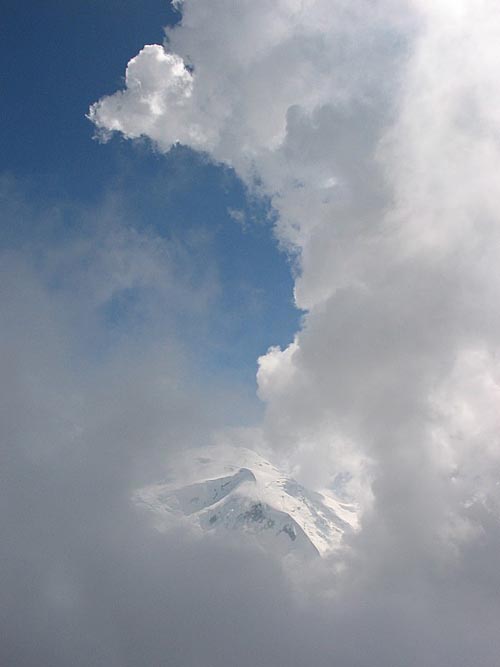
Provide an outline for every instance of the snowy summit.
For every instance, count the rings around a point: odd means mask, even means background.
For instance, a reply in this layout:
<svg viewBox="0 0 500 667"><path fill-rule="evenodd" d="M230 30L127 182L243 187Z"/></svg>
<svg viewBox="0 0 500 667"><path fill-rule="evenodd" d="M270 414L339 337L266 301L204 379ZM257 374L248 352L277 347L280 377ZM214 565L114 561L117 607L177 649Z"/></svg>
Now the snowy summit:
<svg viewBox="0 0 500 667"><path fill-rule="evenodd" d="M133 497L135 503L151 510L155 515L158 527L164 530L178 522L188 520L206 531L240 531L254 536L266 548L282 554L292 553L305 556L324 556L338 548L344 534L357 526L356 507L338 500L331 492L310 491L254 451L238 447L215 446L190 450L176 460L166 482L151 485L137 491Z"/></svg>

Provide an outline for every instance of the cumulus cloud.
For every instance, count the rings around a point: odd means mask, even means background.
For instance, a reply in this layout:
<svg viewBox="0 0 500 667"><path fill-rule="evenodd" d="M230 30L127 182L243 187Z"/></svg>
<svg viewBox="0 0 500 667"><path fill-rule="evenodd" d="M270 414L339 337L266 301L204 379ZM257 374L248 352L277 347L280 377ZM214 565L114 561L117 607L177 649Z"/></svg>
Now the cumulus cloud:
<svg viewBox="0 0 500 667"><path fill-rule="evenodd" d="M240 3L237 7L221 0L208 9L198 2L185 2L181 24L168 30L162 57L177 53L192 70L192 108L209 143L204 147L215 159L232 164L246 182L269 195L278 214L275 233L284 247L299 255L295 293L296 303L308 313L292 347L281 352L274 348L260 360L259 391L268 404L267 426L270 443L285 442L299 450L305 441L347 442L371 464L378 460L382 476L396 459L394 451L407 451L408 471L422 467L420 458L428 449L430 478L434 467L436 415L431 398L435 387L447 382L461 351L471 345L490 346L498 337L487 294L496 278L485 270L487 239L496 239L495 217L499 208L492 181L499 158L496 144L497 118L489 111L497 62L494 10L487 2L473 9L462 3L437 7L426 2L330 4L320 2ZM115 126L98 111L107 100L122 100L120 92L93 106L94 121L112 131ZM180 122L176 105L166 105L160 113L167 128ZM164 149L172 144L168 128L161 134L143 132ZM144 66L145 87L155 69ZM135 110L124 105L121 117ZM145 112L145 123L156 115Z"/></svg>
<svg viewBox="0 0 500 667"><path fill-rule="evenodd" d="M129 138L136 138L143 135L153 136L167 147L178 142L190 143L195 139L185 132L189 122L184 113L190 110L190 100L192 93L192 77L179 56L165 52L160 45L146 45L142 51L128 63L125 78L126 90L103 99L91 107L89 117L101 130L101 136L105 139L110 131L121 131ZM167 110L173 115L169 124L161 122ZM179 120L177 127L172 121L175 114Z"/></svg>
<svg viewBox="0 0 500 667"><path fill-rule="evenodd" d="M316 665L496 665L497 659L499 507L498 444L500 323L497 315L499 203L495 177L500 167L497 108L500 25L494 1L390 2L291 0L246 2L183 0L181 24L168 30L165 45L147 45L128 65L124 89L95 103L88 114L102 136L148 137L161 151L181 142L233 167L252 191L270 197L277 215L275 237L296 262L295 300L306 314L292 344L284 350L274 347L259 360L259 392L267 407L261 434L267 446L310 482L329 483L364 506L363 527L340 554L289 582L277 563L243 545L226 547L181 533L163 542L126 508L131 481L147 475L137 442L153 449L148 459L157 461L161 442L193 442L219 424L192 422L192 404L204 405L210 392L196 392L180 369L169 369L167 382L153 352L149 362L112 367L83 383L72 374L72 325L60 320L61 308L30 273L8 264L3 285L15 284L24 297L13 301L8 286L4 293L11 325L4 334L6 369L14 378L5 405L6 442L12 442L3 492L15 512L5 525L3 547L9 572L6 662L30 665L42 654L50 664L87 664L92 650L98 664L173 664ZM98 282L92 293L108 299L107 274L117 286L154 282L161 265L149 239L140 239L138 254L122 255L128 238L121 231L106 262L93 253ZM28 627L34 642L22 642L15 628ZM38 460L33 453L54 448L63 453ZM25 360L14 375L8 364L12 358ZM103 411L103 391L113 399Z"/></svg>

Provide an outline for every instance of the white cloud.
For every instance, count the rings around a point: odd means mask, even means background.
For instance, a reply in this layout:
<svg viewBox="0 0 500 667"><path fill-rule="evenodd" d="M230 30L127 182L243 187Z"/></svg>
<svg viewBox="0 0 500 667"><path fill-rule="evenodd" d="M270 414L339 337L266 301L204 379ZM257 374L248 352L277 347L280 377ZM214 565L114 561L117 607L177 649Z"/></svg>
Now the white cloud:
<svg viewBox="0 0 500 667"><path fill-rule="evenodd" d="M93 107L96 125L110 131L126 118L125 136L147 135L164 150L178 139L234 167L248 185L270 196L278 215L275 232L281 245L297 254L299 270L295 285L296 304L308 312L292 345L284 351L273 348L259 360L259 393L268 405L264 431L270 445L309 475L319 479L339 471L309 465L311 460L335 462L346 476L348 492L357 493L368 509L363 530L354 543L349 583L365 578L388 594L391 578L418 587L441 573L444 565L463 569L479 589L481 577L472 560L478 548L489 565L497 544L498 394L497 358L500 352L500 320L497 314L500 198L496 180L500 172L499 121L500 21L495 1L414 2L244 2L184 0L182 24L167 31L166 48L194 66L189 109L181 108L179 96L156 117L144 104L141 132L134 130L135 104L107 117L99 105L112 109L125 96L120 92ZM147 81L152 69L146 61L143 75Z"/></svg>
<svg viewBox="0 0 500 667"><path fill-rule="evenodd" d="M202 148L208 140L201 129L196 123L192 102L193 78L179 55L168 53L159 45L146 45L137 56L128 63L125 78L125 90L102 99L90 108L89 117L96 125L100 132L100 136L106 139L111 131L119 131L129 138L148 136L165 149L176 143L183 143Z"/></svg>

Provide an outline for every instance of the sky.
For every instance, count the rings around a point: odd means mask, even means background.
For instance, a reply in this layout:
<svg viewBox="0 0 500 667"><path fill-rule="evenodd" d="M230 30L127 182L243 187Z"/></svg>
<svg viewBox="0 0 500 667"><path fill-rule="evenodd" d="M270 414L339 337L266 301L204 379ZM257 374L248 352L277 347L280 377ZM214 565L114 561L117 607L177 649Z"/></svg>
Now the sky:
<svg viewBox="0 0 500 667"><path fill-rule="evenodd" d="M300 665L351 667L493 667L498 665L500 608L500 444L499 191L500 19L496 0L211 0L143 0L3 2L0 149L0 364L1 392L0 576L2 581L0 663L17 667L58 666L292 667ZM182 527L167 535L156 533L129 501L134 489L156 480L174 454L222 440L261 448L311 488L331 487L360 507L361 526L335 554L291 575L279 559L248 544L195 535Z"/></svg>
<svg viewBox="0 0 500 667"><path fill-rule="evenodd" d="M4 65L2 78L3 106L1 135L3 187L39 213L57 208L60 216L52 231L51 242L61 243L67 235L86 234L89 219L97 219L105 209L115 207L127 215L127 225L151 233L185 247L194 270L210 273L213 295L212 312L204 325L213 332L211 348L203 351L208 373L215 367L222 368L254 391L256 358L273 343L286 344L292 339L301 314L294 308L289 260L278 250L272 234L272 212L266 199L248 196L244 185L229 168L222 168L183 146L167 157L151 150L147 144L133 146L119 141L104 146L93 139L94 129L86 116L90 103L104 92L111 92L121 84L125 63L146 42L162 41L164 24L178 22L181 16L164 1L132 2L62 2L52 0L46 3L4 3L6 28L1 47ZM47 234L47 224L30 216L18 215L7 225L2 225L2 235L9 246L31 243L36 225L38 235ZM116 320L118 310L123 317L123 304L111 304L111 319Z"/></svg>

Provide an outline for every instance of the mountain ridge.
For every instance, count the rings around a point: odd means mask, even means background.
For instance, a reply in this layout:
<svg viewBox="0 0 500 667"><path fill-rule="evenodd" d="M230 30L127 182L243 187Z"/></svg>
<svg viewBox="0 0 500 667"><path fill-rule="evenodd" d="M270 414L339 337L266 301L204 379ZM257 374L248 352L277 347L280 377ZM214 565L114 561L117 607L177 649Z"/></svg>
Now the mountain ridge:
<svg viewBox="0 0 500 667"><path fill-rule="evenodd" d="M210 446L186 451L171 464L168 480L138 489L133 496L134 502L154 513L160 529L165 530L179 520L188 520L205 531L240 531L254 536L266 548L285 554L291 552L307 556L325 556L339 548L344 535L357 528L357 513L355 507L338 499L330 492L309 490L255 451L243 447Z"/></svg>

